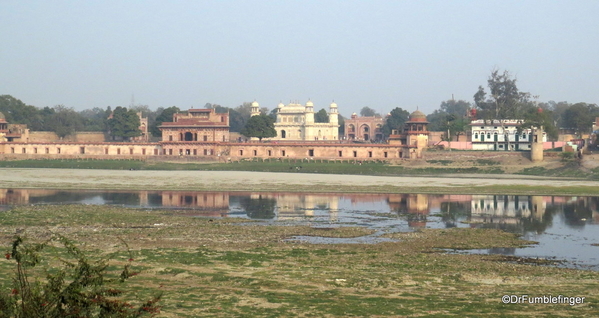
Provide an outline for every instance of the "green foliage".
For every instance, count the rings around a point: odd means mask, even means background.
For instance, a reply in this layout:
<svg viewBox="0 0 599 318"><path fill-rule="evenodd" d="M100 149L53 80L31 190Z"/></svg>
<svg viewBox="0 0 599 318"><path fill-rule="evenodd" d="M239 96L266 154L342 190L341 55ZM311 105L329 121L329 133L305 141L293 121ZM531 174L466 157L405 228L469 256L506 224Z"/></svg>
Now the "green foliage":
<svg viewBox="0 0 599 318"><path fill-rule="evenodd" d="M79 114L82 118L83 122L83 131L100 131L107 132L107 126L108 118L112 112L111 108L109 105L106 110L98 107L95 107L91 109L84 110L79 112Z"/></svg>
<svg viewBox="0 0 599 318"><path fill-rule="evenodd" d="M517 80L511 77L511 75L507 70L500 74L498 70L493 70L487 82L490 93L488 98L484 88L480 86L474 96L474 100L478 111L478 117L486 119L516 119L521 118L523 106L529 103L530 93L520 92L516 84Z"/></svg>
<svg viewBox="0 0 599 318"><path fill-rule="evenodd" d="M149 317L159 313L160 307L156 305L161 296L157 296L145 302L135 305L126 301L121 297L124 292L118 288L128 279L136 274L130 267L133 260L130 252L128 262L124 265L118 277L110 277L107 259L91 260L72 242L63 236L54 235L48 241L36 244L24 242L23 238L17 236L13 242L11 251L5 254L6 259L15 263L15 276L12 283L10 294L0 293L0 318L17 317L46 317L50 318L75 317ZM57 243L58 247L51 244ZM44 267L40 272L39 267Z"/></svg>
<svg viewBox="0 0 599 318"><path fill-rule="evenodd" d="M58 136L62 138L66 136L74 133L83 129L84 121L83 117L72 108L65 107L64 105L58 105L53 108L52 114L48 118L46 125L47 125L47 130L55 132Z"/></svg>
<svg viewBox="0 0 599 318"><path fill-rule="evenodd" d="M573 152L563 152L559 154L563 163L564 162L573 161L575 158L575 153Z"/></svg>
<svg viewBox="0 0 599 318"><path fill-rule="evenodd" d="M527 128L542 128L547 134L550 139L556 140L558 136L558 131L553 118L554 117L552 111L539 108L532 106L534 105L529 105L526 107L524 107L524 115L521 117L524 118L524 122L519 128L520 131Z"/></svg>
<svg viewBox="0 0 599 318"><path fill-rule="evenodd" d="M380 114L378 113L373 109L367 106L364 106L360 111L360 115L363 116L368 117L372 117L376 116L380 117Z"/></svg>
<svg viewBox="0 0 599 318"><path fill-rule="evenodd" d="M338 125L339 123L338 134L340 136L344 136L345 130L345 117L339 114L338 117Z"/></svg>
<svg viewBox="0 0 599 318"><path fill-rule="evenodd" d="M321 109L316 113L314 118L316 123L328 123L329 121L329 117L327 112L325 109Z"/></svg>
<svg viewBox="0 0 599 318"><path fill-rule="evenodd" d="M455 161L449 160L428 160L425 162L432 164L436 164L447 165L452 163Z"/></svg>
<svg viewBox="0 0 599 318"><path fill-rule="evenodd" d="M255 137L260 139L258 140L262 140L262 138L268 138L277 136L276 130L274 128L274 121L271 117L261 114L256 116L252 116L248 121L244 128L242 129L241 134L247 137Z"/></svg>
<svg viewBox="0 0 599 318"><path fill-rule="evenodd" d="M398 107L397 107L391 111L382 129L385 137L388 137L394 129L401 130L403 125L409 118L409 112Z"/></svg>
<svg viewBox="0 0 599 318"><path fill-rule="evenodd" d="M448 100L442 102L438 110L436 110L431 114L427 116L427 121L429 121L428 130L433 131L442 131L447 132L448 128L452 135L460 135L465 133L469 128L470 119L467 117L468 112L472 105L468 102L461 100L456 101L454 100Z"/></svg>
<svg viewBox="0 0 599 318"><path fill-rule="evenodd" d="M599 116L599 107L594 104L580 103L576 103L564 111L564 118L563 123L566 128L575 128L579 135L590 132L592 128L593 119Z"/></svg>
<svg viewBox="0 0 599 318"><path fill-rule="evenodd" d="M20 100L9 95L0 95L0 110L5 116L7 122L17 124L25 124L32 130L43 130L44 125L42 115L38 109L35 106L27 105Z"/></svg>
<svg viewBox="0 0 599 318"><path fill-rule="evenodd" d="M140 123L139 118L137 114L134 110L127 110L127 108L118 106L113 112L112 118L108 120L108 126L110 130L110 134L116 137L120 137L126 140L132 137L136 137L141 135L141 130L139 129Z"/></svg>
<svg viewBox="0 0 599 318"><path fill-rule="evenodd" d="M487 159L476 159L475 162L480 165L500 165L500 162L498 161Z"/></svg>
<svg viewBox="0 0 599 318"><path fill-rule="evenodd" d="M173 114L180 112L179 108L175 106L171 106L163 110L160 113L156 118L153 124L150 124L150 133L154 136L160 137L163 135L158 127L164 122L172 122L173 120Z"/></svg>

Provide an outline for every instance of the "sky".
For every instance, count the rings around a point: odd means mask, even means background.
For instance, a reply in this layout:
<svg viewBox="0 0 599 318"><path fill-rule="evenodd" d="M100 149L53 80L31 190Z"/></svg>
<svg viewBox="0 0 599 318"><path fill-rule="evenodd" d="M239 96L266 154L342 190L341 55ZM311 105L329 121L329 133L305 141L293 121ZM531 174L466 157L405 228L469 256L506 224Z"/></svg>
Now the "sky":
<svg viewBox="0 0 599 318"><path fill-rule="evenodd" d="M41 107L61 104L79 110L110 106L148 105L152 110L159 107L200 108L209 103L232 107L254 100L271 110L279 103L314 101L316 111L335 101L342 115L347 116L367 105L384 115L398 106L410 112L418 109L428 114L439 108L441 102L453 98L472 102L479 85L484 86L493 69L509 71L517 80L518 88L538 97L538 102L555 101L599 103L599 1L520 0L450 1L376 1L327 0L227 1L132 1L93 0L61 1L0 0L0 95L11 95L30 105Z"/></svg>

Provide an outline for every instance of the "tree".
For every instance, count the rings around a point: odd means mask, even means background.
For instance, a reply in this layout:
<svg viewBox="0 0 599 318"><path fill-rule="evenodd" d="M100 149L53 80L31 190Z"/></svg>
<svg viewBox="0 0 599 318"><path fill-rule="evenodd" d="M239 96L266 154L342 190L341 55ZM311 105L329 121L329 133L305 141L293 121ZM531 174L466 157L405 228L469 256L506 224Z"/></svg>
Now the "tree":
<svg viewBox="0 0 599 318"><path fill-rule="evenodd" d="M578 134L580 135L591 132L593 119L599 115L599 109L597 105L584 103L577 103L574 104L564 111L563 117L564 117L563 123L565 127L570 128L575 128Z"/></svg>
<svg viewBox="0 0 599 318"><path fill-rule="evenodd" d="M339 114L338 117L338 125L339 123L338 134L339 136L343 136L345 132L345 117Z"/></svg>
<svg viewBox="0 0 599 318"><path fill-rule="evenodd" d="M552 111L544 109L540 107L535 107L533 105L526 108L523 116L524 120L523 124L519 127L518 132L519 134L524 129L541 128L545 133L546 131L548 137L554 140L556 140L558 136L558 131L555 125L554 116Z"/></svg>
<svg viewBox="0 0 599 318"><path fill-rule="evenodd" d="M321 109L316 113L314 118L316 123L328 123L329 121L329 117L327 112L325 109Z"/></svg>
<svg viewBox="0 0 599 318"><path fill-rule="evenodd" d="M112 114L112 118L108 120L108 125L110 130L110 134L114 137L120 137L126 140L130 139L132 137L136 137L141 135L141 130L139 129L140 123L139 118L137 114L134 110L127 110L127 108L118 106L115 109Z"/></svg>
<svg viewBox="0 0 599 318"><path fill-rule="evenodd" d="M83 131L102 131L107 132L107 124L108 118L112 112L111 110L107 109L106 110L99 107L94 107L93 109L89 109L81 111L79 113L83 120Z"/></svg>
<svg viewBox="0 0 599 318"><path fill-rule="evenodd" d="M427 121L429 121L428 130L433 131L447 131L447 116L452 114L455 118L451 129L451 131L457 134L463 133L467 128L469 121L467 117L469 111L472 106L469 102L462 100L449 100L441 102L439 109L434 111L432 114L427 115ZM462 131L453 130L461 127L464 127Z"/></svg>
<svg viewBox="0 0 599 318"><path fill-rule="evenodd" d="M360 111L360 115L366 117L372 117L377 116L375 117L380 117L380 114L379 114L373 109L367 106L364 106Z"/></svg>
<svg viewBox="0 0 599 318"><path fill-rule="evenodd" d="M529 103L530 93L519 92L516 84L517 80L510 75L508 71L504 71L501 75L498 70L493 70L487 82L490 93L488 99L484 87L480 86L474 96L475 103L481 117L485 119L514 119L521 118L522 114L523 106Z"/></svg>
<svg viewBox="0 0 599 318"><path fill-rule="evenodd" d="M387 118L386 122L383 126L382 131L383 129L383 134L387 137L391 134L392 130L400 130L404 124L409 118L409 112L398 107L392 110Z"/></svg>
<svg viewBox="0 0 599 318"><path fill-rule="evenodd" d="M451 142L452 138L455 134L458 140L460 135L464 134L469 127L469 123L470 123L468 118L464 116L459 117L453 114L445 114L445 121L441 124L442 130L447 132L446 139L447 141Z"/></svg>
<svg viewBox="0 0 599 318"><path fill-rule="evenodd" d="M159 113L158 112L160 109L157 111L158 115L155 120L153 124L149 124L150 128L150 131L153 137L154 136L161 137L162 133L158 127L164 122L172 122L173 120L173 114L180 112L179 108L175 106L171 106L163 110Z"/></svg>
<svg viewBox="0 0 599 318"><path fill-rule="evenodd" d="M254 137L259 138L260 142L264 138L268 138L277 136L277 132L274 128L274 120L270 117L261 113L260 115L252 116L248 121L244 128L242 129L241 134L247 137Z"/></svg>
<svg viewBox="0 0 599 318"><path fill-rule="evenodd" d="M487 120L491 119L498 120L504 134L504 138L507 142L507 149L510 149L510 142L507 129L505 129L505 119L523 119L527 108L531 107L530 97L530 93L520 92L517 87L516 83L516 79L511 77L510 72L504 71L501 75L498 70L493 70L487 82L490 93L489 98L486 97L486 93L483 87L479 86L478 90L474 96L475 103L479 111L479 116Z"/></svg>
<svg viewBox="0 0 599 318"><path fill-rule="evenodd" d="M84 125L84 120L82 116L72 108L65 107L64 105L58 105L53 108L52 114L48 116L48 122L47 124L48 130L53 131L61 138L63 138L68 135L74 134L75 132L83 129Z"/></svg>
<svg viewBox="0 0 599 318"><path fill-rule="evenodd" d="M27 105L20 100L9 95L0 95L0 110L5 116L7 122L15 124L26 124L30 130L43 130L43 120L39 109L35 106Z"/></svg>
<svg viewBox="0 0 599 318"><path fill-rule="evenodd" d="M558 102L550 101L546 103L539 103L539 107L543 108L544 110L551 111L553 120L555 126L560 127L565 127L564 122L564 114L567 109L572 105L565 101Z"/></svg>
<svg viewBox="0 0 599 318"><path fill-rule="evenodd" d="M268 114L269 118L270 116L276 123L276 119L278 112L278 108L273 108Z"/></svg>

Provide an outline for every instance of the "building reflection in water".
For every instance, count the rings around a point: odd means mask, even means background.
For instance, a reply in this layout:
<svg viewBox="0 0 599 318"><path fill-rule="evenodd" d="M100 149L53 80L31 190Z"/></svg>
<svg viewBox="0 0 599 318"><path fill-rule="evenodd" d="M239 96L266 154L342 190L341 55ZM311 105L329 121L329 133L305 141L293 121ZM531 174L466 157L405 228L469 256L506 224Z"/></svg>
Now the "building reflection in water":
<svg viewBox="0 0 599 318"><path fill-rule="evenodd" d="M174 208L181 211L176 213L201 216L224 217L238 210L250 218L286 220L301 219L314 217L327 218L329 222L339 222L340 212L347 213L358 210L405 219L412 228L426 227L430 217L440 218L446 228L467 224L473 227L493 227L519 233L530 231L542 233L551 225L555 214L561 214L569 227L583 227L589 223L599 224L599 197L520 196L508 195L436 195L414 194L350 194L320 193L316 194L269 192L264 193L246 192L147 191L76 191L29 189L0 189L0 206L31 204L81 203L86 204L114 204L132 206Z"/></svg>

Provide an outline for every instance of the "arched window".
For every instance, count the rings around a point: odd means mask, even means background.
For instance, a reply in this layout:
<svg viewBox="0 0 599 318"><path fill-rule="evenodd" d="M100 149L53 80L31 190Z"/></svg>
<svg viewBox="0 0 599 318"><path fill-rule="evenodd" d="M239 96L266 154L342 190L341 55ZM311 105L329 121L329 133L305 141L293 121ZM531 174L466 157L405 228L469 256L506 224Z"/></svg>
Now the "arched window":
<svg viewBox="0 0 599 318"><path fill-rule="evenodd" d="M281 138L284 138L282 139L286 138L286 131L285 130L281 130Z"/></svg>

